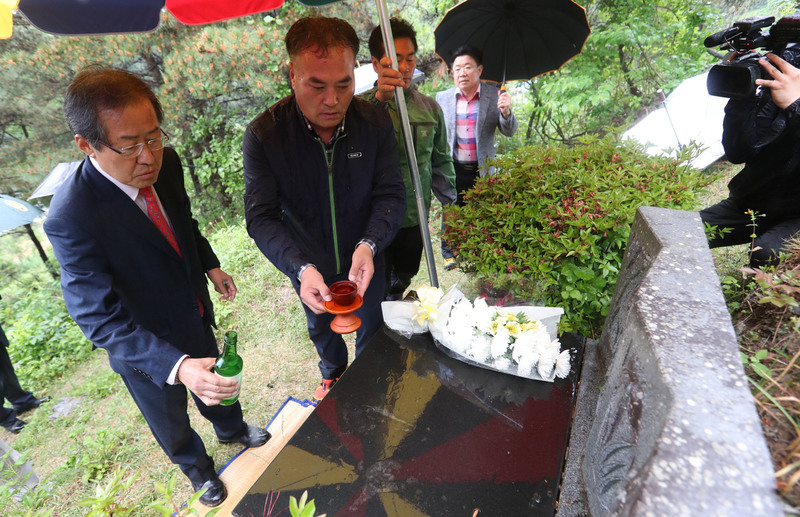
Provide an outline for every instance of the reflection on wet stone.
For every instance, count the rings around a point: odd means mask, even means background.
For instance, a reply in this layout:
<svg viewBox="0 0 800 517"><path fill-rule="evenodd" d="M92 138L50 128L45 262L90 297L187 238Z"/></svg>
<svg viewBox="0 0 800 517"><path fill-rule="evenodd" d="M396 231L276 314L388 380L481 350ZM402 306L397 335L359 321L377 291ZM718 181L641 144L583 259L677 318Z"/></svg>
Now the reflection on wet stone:
<svg viewBox="0 0 800 517"><path fill-rule="evenodd" d="M581 343L564 342L576 350L570 377L551 383L529 380L467 365L438 351L428 334L407 339L385 329L377 335L235 508L234 516L258 515L270 493L281 492L276 508L286 508L290 495L299 498L306 489L318 512L332 516L470 516L478 508L480 517L518 515L521 508L531 515L554 515L583 349Z"/></svg>

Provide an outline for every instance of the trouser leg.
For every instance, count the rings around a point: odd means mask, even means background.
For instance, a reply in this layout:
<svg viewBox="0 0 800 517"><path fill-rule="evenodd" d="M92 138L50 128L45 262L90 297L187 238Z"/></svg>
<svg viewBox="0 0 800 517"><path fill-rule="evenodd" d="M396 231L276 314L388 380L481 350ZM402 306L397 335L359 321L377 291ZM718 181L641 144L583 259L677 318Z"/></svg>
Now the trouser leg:
<svg viewBox="0 0 800 517"><path fill-rule="evenodd" d="M456 185L457 199L456 204L459 206L464 206L465 202L464 196L465 192L473 188L480 175L477 164L460 164L454 163L454 167L456 175Z"/></svg>
<svg viewBox="0 0 800 517"><path fill-rule="evenodd" d="M768 265L774 265L778 262L780 253L785 250L789 241L798 236L800 229L800 218L796 218L779 222L766 229L763 233L759 233L754 242L755 251L752 252L750 261L752 266L757 267Z"/></svg>
<svg viewBox="0 0 800 517"><path fill-rule="evenodd" d="M16 408L25 406L35 400L33 394L23 389L20 385L9 356L6 346L0 343L0 425L9 425L15 421L17 417L15 410L4 407L4 400L8 400L12 407ZM5 342L5 335L1 337Z"/></svg>
<svg viewBox="0 0 800 517"><path fill-rule="evenodd" d="M383 254L380 254L374 258L375 271L375 275L366 292L365 291L362 307L355 313L361 320L361 325L357 332L355 344L355 351L357 357L365 348L372 337L380 328L383 324L383 317L381 307L385 290L384 275L385 264Z"/></svg>
<svg viewBox="0 0 800 517"><path fill-rule="evenodd" d="M385 252L386 264L386 300L400 300L419 269L422 255L423 244L419 226L400 229L392 243Z"/></svg>
<svg viewBox="0 0 800 517"><path fill-rule="evenodd" d="M160 388L143 376L122 376L124 383L148 424L154 437L172 463L177 464L184 474L195 484L201 484L209 478L209 474L215 472L213 459L207 454L203 441L191 426L187 410L187 389L182 385L170 385Z"/></svg>
<svg viewBox="0 0 800 517"><path fill-rule="evenodd" d="M711 248L741 244L751 244L750 265L754 267L759 267L777 263L779 253L785 248L787 241L800 233L800 218L777 220L768 217L752 216L743 208L731 199L726 199L700 212L701 220L706 224L717 227L714 233L709 239L709 244ZM720 232L724 228L728 232Z"/></svg>
<svg viewBox="0 0 800 517"><path fill-rule="evenodd" d="M753 232L752 219L745 213L745 209L741 208L732 199L726 199L700 211L700 216L703 223L715 227L714 232L709 237L709 247L714 248L718 247L736 245L751 242Z"/></svg>

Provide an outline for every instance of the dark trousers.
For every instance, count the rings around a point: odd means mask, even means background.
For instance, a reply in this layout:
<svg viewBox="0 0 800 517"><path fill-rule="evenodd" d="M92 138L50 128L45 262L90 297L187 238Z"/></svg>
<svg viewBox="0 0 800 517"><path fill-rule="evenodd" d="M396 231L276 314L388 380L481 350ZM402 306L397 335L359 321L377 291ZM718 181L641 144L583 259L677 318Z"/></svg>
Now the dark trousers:
<svg viewBox="0 0 800 517"><path fill-rule="evenodd" d="M456 176L456 191L457 195L456 206L464 206L464 193L473 187L480 176L478 164L466 164L453 162ZM455 256L443 238L441 243L442 253L443 258L451 258ZM444 231L445 224L443 219L442 224L442 231Z"/></svg>
<svg viewBox="0 0 800 517"><path fill-rule="evenodd" d="M753 248L760 248L750 254L750 266L759 267L777 263L779 254L789 240L800 232L800 218L791 218L779 219L766 217L755 217L754 221L750 215L745 213L748 207L743 207L729 198L701 211L700 215L703 222L717 227L717 232L709 241L709 247L713 248L740 244L751 243ZM718 231L724 227L731 230L721 237ZM755 238L751 237L755 233Z"/></svg>
<svg viewBox="0 0 800 517"><path fill-rule="evenodd" d="M30 404L36 400L32 393L22 389L16 375L7 350L8 342L7 338L1 326L0 327L0 425L10 425L16 420L16 411L5 407L3 402L7 399L13 408L19 408Z"/></svg>
<svg viewBox="0 0 800 517"><path fill-rule="evenodd" d="M392 242L385 251L386 269L386 300L390 301L402 299L406 289L410 286L412 280L419 270L423 248L423 242L419 225L400 229Z"/></svg>
<svg viewBox="0 0 800 517"><path fill-rule="evenodd" d="M329 328L334 316L328 313L316 314L301 302L306 315L309 336L317 351L320 358L319 367L323 379L336 379L343 374L348 364L348 351L342 336ZM369 340L379 329L383 323L382 311L380 305L383 300L385 289L385 267L383 254L379 254L374 261L375 270L374 275L364 295L362 306L354 313L361 319L361 325L357 331L355 346L356 357L366 346ZM325 279L326 284L331 285L334 281L347 280L347 272ZM300 283L296 278L291 278L292 284L299 296Z"/></svg>
<svg viewBox="0 0 800 517"><path fill-rule="evenodd" d="M121 376L128 390L148 424L154 437L171 461L179 466L182 471L195 485L204 483L215 471L213 459L207 454L203 441L191 426L188 411L187 389L182 385L168 385L160 387L144 376L135 374ZM207 406L195 395L191 394L201 415L212 423L217 436L222 439L231 439L242 431L245 426L239 401L229 406Z"/></svg>

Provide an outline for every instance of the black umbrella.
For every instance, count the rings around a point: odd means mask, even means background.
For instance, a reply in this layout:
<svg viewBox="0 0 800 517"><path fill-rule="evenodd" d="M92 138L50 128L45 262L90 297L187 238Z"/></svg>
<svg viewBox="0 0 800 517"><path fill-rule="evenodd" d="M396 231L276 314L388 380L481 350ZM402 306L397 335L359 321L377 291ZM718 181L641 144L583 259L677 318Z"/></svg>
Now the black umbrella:
<svg viewBox="0 0 800 517"><path fill-rule="evenodd" d="M507 80L527 80L544 73L557 69L581 51L590 31L584 8L569 0L466 0L449 10L435 30L436 53L451 67L451 53L462 45L469 45L481 50L483 54L483 70L480 79L501 83Z"/></svg>

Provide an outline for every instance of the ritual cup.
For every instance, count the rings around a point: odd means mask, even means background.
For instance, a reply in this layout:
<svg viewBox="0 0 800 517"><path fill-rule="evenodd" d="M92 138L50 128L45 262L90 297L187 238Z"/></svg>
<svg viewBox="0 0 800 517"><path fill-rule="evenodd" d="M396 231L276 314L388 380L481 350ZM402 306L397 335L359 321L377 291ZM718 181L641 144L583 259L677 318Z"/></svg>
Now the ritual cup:
<svg viewBox="0 0 800 517"><path fill-rule="evenodd" d="M350 281L339 281L329 285L329 290L335 304L342 307L346 307L352 305L356 299L357 291L357 283Z"/></svg>

